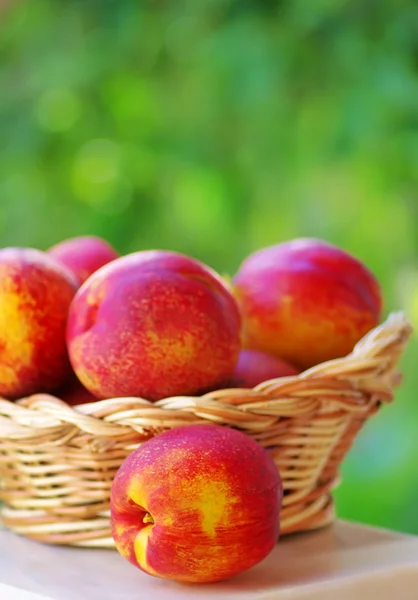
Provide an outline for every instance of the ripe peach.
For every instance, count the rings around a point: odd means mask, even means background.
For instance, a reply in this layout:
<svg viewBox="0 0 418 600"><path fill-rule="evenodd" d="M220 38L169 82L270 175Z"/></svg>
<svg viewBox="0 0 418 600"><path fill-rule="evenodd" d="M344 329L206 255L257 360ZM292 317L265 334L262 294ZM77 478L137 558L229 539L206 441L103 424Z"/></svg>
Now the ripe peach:
<svg viewBox="0 0 418 600"><path fill-rule="evenodd" d="M362 262L341 249L321 240L311 239L297 239L258 251L244 261L233 280L234 291L243 315L243 347L269 352L303 369L327 360L340 357L349 353L360 338L379 323L381 311L381 291L375 276Z"/></svg>
<svg viewBox="0 0 418 600"><path fill-rule="evenodd" d="M153 576L187 582L211 582L229 578L255 565L267 556L276 544L279 534L279 515L283 491L277 468L267 451L250 437L238 431L217 425L202 424L178 427L165 432L142 444L125 459L114 479L111 494L111 513L112 533L119 553L135 566Z"/></svg>
<svg viewBox="0 0 418 600"><path fill-rule="evenodd" d="M67 339L71 362L79 379L87 389L100 398L120 396L140 396L152 400L174 395L193 394L226 384L232 375L240 350L240 316L236 302L220 277L208 267L190 257L167 251L136 252L122 257L103 267L90 277L79 290L71 306L67 332Z"/></svg>
<svg viewBox="0 0 418 600"><path fill-rule="evenodd" d="M281 377L296 375L301 372L288 362L277 357L267 353L255 350L243 349L240 353L231 384L234 387L247 388L252 388L265 381Z"/></svg>
<svg viewBox="0 0 418 600"><path fill-rule="evenodd" d="M70 272L48 255L35 249L21 248L5 248L0 251L0 395L11 399L43 391L50 391L62 384L71 372L66 346L65 333L69 307L78 285Z"/></svg>
<svg viewBox="0 0 418 600"><path fill-rule="evenodd" d="M57 260L71 270L81 285L88 277L102 266L119 257L117 252L107 241L95 236L80 236L63 241L50 248L47 252Z"/></svg>

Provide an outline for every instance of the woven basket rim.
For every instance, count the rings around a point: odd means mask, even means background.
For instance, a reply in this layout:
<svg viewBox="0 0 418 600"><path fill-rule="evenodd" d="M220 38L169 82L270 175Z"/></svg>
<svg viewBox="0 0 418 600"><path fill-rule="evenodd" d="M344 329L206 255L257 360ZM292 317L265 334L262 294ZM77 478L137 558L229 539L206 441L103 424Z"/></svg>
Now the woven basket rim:
<svg viewBox="0 0 418 600"><path fill-rule="evenodd" d="M399 386L402 378L396 366L413 329L410 322L402 311L390 313L387 319L366 334L347 356L322 363L295 375L268 380L253 388L225 388L209 392L199 396L172 396L153 402L141 397L118 397L75 405L71 405L52 394L39 393L13 401L0 397L0 441L30 438L66 424L76 426L88 433L101 437L122 435L132 428L138 431L138 413L145 422L148 418L150 427L174 427L180 413L182 422L211 421L246 428L257 429L257 419L261 430L277 418L276 414L294 416L298 413L305 414L313 410L321 399L332 401L348 412L360 412L367 409L367 402L371 399L386 403L392 401L394 389ZM218 414L220 406L222 415Z"/></svg>

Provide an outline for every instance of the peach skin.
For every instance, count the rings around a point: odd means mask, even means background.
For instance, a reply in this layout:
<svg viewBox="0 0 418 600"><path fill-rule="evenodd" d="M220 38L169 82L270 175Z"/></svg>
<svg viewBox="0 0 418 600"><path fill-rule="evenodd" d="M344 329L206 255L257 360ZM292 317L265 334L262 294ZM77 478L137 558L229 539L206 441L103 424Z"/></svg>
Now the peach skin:
<svg viewBox="0 0 418 600"><path fill-rule="evenodd" d="M239 388L252 388L268 380L281 377L297 375L300 371L287 362L277 357L267 353L256 350L242 349L232 379L231 386Z"/></svg>
<svg viewBox="0 0 418 600"><path fill-rule="evenodd" d="M62 241L50 248L47 252L57 260L71 270L78 281L80 285L92 274L104 265L119 257L119 253L106 241L96 236L81 236Z"/></svg>
<svg viewBox="0 0 418 600"><path fill-rule="evenodd" d="M70 357L74 370L82 384L97 397L138 396L151 400L157 400L169 396L200 393L216 386L226 385L232 375L240 349L240 317L236 301L219 276L206 266L191 258L167 251L136 252L122 257L103 267L90 277L79 290L71 306L67 331L67 338Z"/></svg>
<svg viewBox="0 0 418 600"><path fill-rule="evenodd" d="M71 370L66 347L65 334L69 307L77 288L77 284L70 272L48 255L38 250L25 248L5 248L0 251L0 395L12 399L39 392L51 391L59 386L69 377Z"/></svg>
<svg viewBox="0 0 418 600"><path fill-rule="evenodd" d="M213 582L229 578L250 568L263 560L271 551L279 538L279 516L283 492L281 480L273 460L264 448L248 436L236 430L211 424L180 426L163 433L144 443L131 453L121 466L114 479L111 494L111 515L112 533L118 550L125 559L150 575L185 582Z"/></svg>
<svg viewBox="0 0 418 600"><path fill-rule="evenodd" d="M245 260L233 279L233 288L243 316L243 346L273 354L302 369L348 354L360 338L379 323L382 302L380 286L372 272L360 261L346 252L324 241L309 238L294 240L258 251Z"/></svg>

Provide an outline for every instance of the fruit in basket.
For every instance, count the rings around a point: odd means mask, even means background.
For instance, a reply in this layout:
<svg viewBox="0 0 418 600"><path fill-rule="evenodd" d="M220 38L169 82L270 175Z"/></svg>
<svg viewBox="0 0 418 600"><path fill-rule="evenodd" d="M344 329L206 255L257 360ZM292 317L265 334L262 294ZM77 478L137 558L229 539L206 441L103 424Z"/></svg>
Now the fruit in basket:
<svg viewBox="0 0 418 600"><path fill-rule="evenodd" d="M56 391L56 396L71 406L75 406L81 404L96 402L97 398L92 394L76 379L75 381L72 381L57 392Z"/></svg>
<svg viewBox="0 0 418 600"><path fill-rule="evenodd" d="M345 356L365 334L379 323L382 303L380 286L374 275L362 262L343 250L325 241L307 238L289 241L255 252L243 262L233 280L234 293L238 300L243 318L243 346L271 353L303 369L328 360Z"/></svg>
<svg viewBox="0 0 418 600"><path fill-rule="evenodd" d="M27 248L5 248L0 251L0 395L12 399L43 391L51 391L61 385L71 373L65 338L67 318L69 307L77 288L77 283L70 271L43 252Z"/></svg>
<svg viewBox="0 0 418 600"><path fill-rule="evenodd" d="M108 242L101 238L96 236L80 236L65 240L55 245L48 250L48 253L71 270L81 285L88 277L104 265L119 257L118 253Z"/></svg>
<svg viewBox="0 0 418 600"><path fill-rule="evenodd" d="M112 533L118 550L126 560L153 576L187 582L211 582L229 578L254 566L268 555L275 545L279 535L279 518L282 496L282 485L278 471L268 452L249 436L230 428L209 424L178 427L165 432L142 444L127 457L117 473L113 482L111 496L111 513Z"/></svg>
<svg viewBox="0 0 418 600"><path fill-rule="evenodd" d="M233 375L231 384L233 387L248 388L252 388L263 382L276 378L290 376L299 374L300 370L296 369L294 366L282 359L262 351L247 349L243 349L240 353L238 361Z"/></svg>
<svg viewBox="0 0 418 600"><path fill-rule="evenodd" d="M104 398L119 396L139 396L152 400L170 396L198 393L217 386L225 386L230 379L239 355L241 321L236 301L219 276L208 267L190 257L167 251L143 251L122 257L103 267L90 277L79 290L71 306L67 334L67 341L72 365L82 384L97 397Z"/></svg>

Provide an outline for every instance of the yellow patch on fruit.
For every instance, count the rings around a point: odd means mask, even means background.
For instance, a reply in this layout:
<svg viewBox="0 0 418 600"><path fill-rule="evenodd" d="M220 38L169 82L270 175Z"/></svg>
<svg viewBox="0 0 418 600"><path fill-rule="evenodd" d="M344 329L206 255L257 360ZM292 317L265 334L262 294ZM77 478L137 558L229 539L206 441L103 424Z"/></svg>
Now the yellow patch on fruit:
<svg viewBox="0 0 418 600"><path fill-rule="evenodd" d="M82 367L79 361L77 368L77 375L80 381L87 389L92 391L92 393L96 392L96 393L100 391L101 387L101 382L99 378L94 374L90 371L88 371Z"/></svg>
<svg viewBox="0 0 418 600"><path fill-rule="evenodd" d="M115 541L117 548L121 555L127 558L130 556L131 548L132 541L130 537L125 535L132 527L120 524L116 524L115 529Z"/></svg>
<svg viewBox="0 0 418 600"><path fill-rule="evenodd" d="M201 525L202 529L208 536L213 537L216 535L216 528L223 524L226 524L229 518L232 506L236 502L235 498L231 495L229 487L227 484L220 482L207 481L202 483L195 480L194 484L197 484L197 490L192 501L191 508L198 510L201 516Z"/></svg>
<svg viewBox="0 0 418 600"><path fill-rule="evenodd" d="M188 364L195 357L195 338L189 333L184 331L181 338L159 336L155 331L149 330L146 333L147 347L148 355L158 361L162 360L165 361L174 357L178 368L184 364Z"/></svg>
<svg viewBox="0 0 418 600"><path fill-rule="evenodd" d="M116 535L118 538L122 538L123 534L125 534L127 530L128 530L130 526L126 526L126 525L120 523L116 523L115 526L115 531Z"/></svg>
<svg viewBox="0 0 418 600"><path fill-rule="evenodd" d="M103 300L105 296L106 292L106 287L103 282L103 277L96 274L95 273L95 277L91 281L89 285L89 289L88 294L86 300L88 305L92 306L96 306L100 304Z"/></svg>
<svg viewBox="0 0 418 600"><path fill-rule="evenodd" d="M145 506L146 502L141 485L137 480L134 479L130 481L127 489L127 493L128 497L140 507L146 510Z"/></svg>
<svg viewBox="0 0 418 600"><path fill-rule="evenodd" d="M32 357L34 348L29 339L34 336L33 326L31 326L26 307L26 315L24 309L26 303L29 308L32 303L30 298L26 298L20 293L19 297L13 288L12 282L5 278L2 282L2 286L0 290L0 380L5 384L13 384L16 380L15 367L24 367L31 364Z"/></svg>
<svg viewBox="0 0 418 600"><path fill-rule="evenodd" d="M16 372L12 368L7 365L0 363L0 380L5 387L7 386L12 387L18 382L18 378Z"/></svg>
<svg viewBox="0 0 418 600"><path fill-rule="evenodd" d="M166 514L165 514L161 520L161 524L162 524L169 527L174 525L174 520L170 515Z"/></svg>
<svg viewBox="0 0 418 600"><path fill-rule="evenodd" d="M135 539L134 546L134 550L135 556L140 567L145 571L150 574L155 575L159 575L149 564L147 558L147 551L150 537L153 526L154 525L150 524L140 530Z"/></svg>
<svg viewBox="0 0 418 600"><path fill-rule="evenodd" d="M83 361L85 337L90 335L90 333L86 332L73 340L71 344L72 359L77 366L76 367L77 376L83 385L89 390L98 392L101 388L101 382L98 376L91 371L86 369L83 364Z"/></svg>

